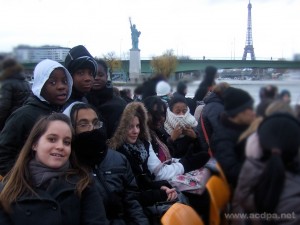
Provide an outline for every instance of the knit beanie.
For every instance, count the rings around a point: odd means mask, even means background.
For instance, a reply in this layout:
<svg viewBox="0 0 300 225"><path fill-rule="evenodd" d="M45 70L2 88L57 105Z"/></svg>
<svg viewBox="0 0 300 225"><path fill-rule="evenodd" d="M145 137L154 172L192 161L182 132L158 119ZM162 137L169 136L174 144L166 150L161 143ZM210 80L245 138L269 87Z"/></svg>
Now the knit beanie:
<svg viewBox="0 0 300 225"><path fill-rule="evenodd" d="M157 96L163 96L167 95L171 93L171 86L165 81L159 81L156 86L156 90Z"/></svg>
<svg viewBox="0 0 300 225"><path fill-rule="evenodd" d="M224 104L224 108L225 112L229 117L233 117L239 113L247 109L248 108L253 108L253 104L254 102L252 98L249 94L249 93L241 89L230 87L224 91L224 92L222 96Z"/></svg>
<svg viewBox="0 0 300 225"><path fill-rule="evenodd" d="M168 105L171 111L172 111L175 104L181 102L186 104L187 106L187 102L184 96L178 95L174 96L173 96L169 102Z"/></svg>
<svg viewBox="0 0 300 225"><path fill-rule="evenodd" d="M94 77L96 76L98 67L97 63L90 53L88 51L83 45L79 45L74 47L69 51L69 52L65 59L65 67L68 69L72 76L73 76L74 72L80 69L91 69L92 72Z"/></svg>

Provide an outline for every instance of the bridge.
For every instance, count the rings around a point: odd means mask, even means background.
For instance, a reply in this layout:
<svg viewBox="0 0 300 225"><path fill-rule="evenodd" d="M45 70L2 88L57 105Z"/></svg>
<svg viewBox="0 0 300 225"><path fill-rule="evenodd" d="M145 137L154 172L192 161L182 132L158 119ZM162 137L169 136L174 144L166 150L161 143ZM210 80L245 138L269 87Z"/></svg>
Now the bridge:
<svg viewBox="0 0 300 225"><path fill-rule="evenodd" d="M271 60L214 60L207 59L203 60L179 60L176 68L175 73L195 71L204 71L207 65L212 65L219 69L236 69L251 68L266 69L270 68L277 69L300 69L300 61ZM141 73L146 74L152 74L153 70L151 66L151 60L141 60ZM37 63L27 63L23 64L25 68L31 75ZM123 72L128 73L129 69L129 60L122 60L122 68ZM63 64L65 62L59 62Z"/></svg>
<svg viewBox="0 0 300 225"><path fill-rule="evenodd" d="M196 71L198 70L203 72L207 65L212 65L219 69L232 69L255 68L266 69L270 68L277 69L300 69L300 61L286 61L282 60L278 61L268 60L178 60L178 63L175 72L181 72ZM151 60L141 60L141 73L151 73L152 71L151 64ZM128 64L128 61L123 61L123 64Z"/></svg>

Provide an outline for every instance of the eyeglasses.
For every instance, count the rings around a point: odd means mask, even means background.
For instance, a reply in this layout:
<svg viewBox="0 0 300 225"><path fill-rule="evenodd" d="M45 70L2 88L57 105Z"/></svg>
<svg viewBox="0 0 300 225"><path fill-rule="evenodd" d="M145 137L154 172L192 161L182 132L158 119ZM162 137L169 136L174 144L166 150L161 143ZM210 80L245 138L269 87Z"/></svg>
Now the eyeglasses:
<svg viewBox="0 0 300 225"><path fill-rule="evenodd" d="M81 122L76 125L79 129L84 130L89 130L92 126L94 130L95 129L98 129L103 127L103 122L98 120L96 121L91 122L93 123L87 122Z"/></svg>

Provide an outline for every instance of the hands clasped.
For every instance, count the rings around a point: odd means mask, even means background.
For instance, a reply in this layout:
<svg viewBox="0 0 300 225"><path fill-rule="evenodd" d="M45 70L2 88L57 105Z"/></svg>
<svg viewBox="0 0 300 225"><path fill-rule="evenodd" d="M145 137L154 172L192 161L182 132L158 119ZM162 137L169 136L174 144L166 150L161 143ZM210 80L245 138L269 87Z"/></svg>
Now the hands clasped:
<svg viewBox="0 0 300 225"><path fill-rule="evenodd" d="M169 188L165 186L162 186L160 189L165 191L167 195L168 196L167 201L173 201L178 198L178 196L175 188Z"/></svg>

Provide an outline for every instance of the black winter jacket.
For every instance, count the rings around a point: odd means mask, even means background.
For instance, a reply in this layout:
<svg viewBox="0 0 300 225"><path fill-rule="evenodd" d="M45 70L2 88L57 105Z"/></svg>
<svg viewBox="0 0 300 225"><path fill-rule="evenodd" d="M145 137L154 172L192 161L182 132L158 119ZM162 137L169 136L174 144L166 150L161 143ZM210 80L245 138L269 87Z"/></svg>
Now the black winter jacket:
<svg viewBox="0 0 300 225"><path fill-rule="evenodd" d="M95 167L93 171L96 182L97 188L104 201L105 208L110 224L118 225L127 224L141 224L145 225L149 224L147 217L144 215L143 210L137 198L138 188L133 174L129 163L125 156L114 150L109 149L106 155L103 160L99 165Z"/></svg>
<svg viewBox="0 0 300 225"><path fill-rule="evenodd" d="M104 89L100 90L93 90L88 94L87 98L90 104L96 107L96 108L103 118L105 124L107 129L107 136L108 138L112 137L114 132L118 125L121 116L127 104L122 98L114 95L113 92L113 87L111 83L109 81Z"/></svg>
<svg viewBox="0 0 300 225"><path fill-rule="evenodd" d="M68 107L68 106L74 102L81 102L88 103L88 101L86 97L86 94L80 92L74 88L74 85L72 88L72 93L70 97L67 101L65 105L64 104L64 109Z"/></svg>
<svg viewBox="0 0 300 225"><path fill-rule="evenodd" d="M223 111L224 111L224 107L223 102L219 96L213 92L211 92L208 96L204 98L204 101L205 105L201 113L202 113L203 122L209 139L211 143L211 141L212 133L217 132L215 133L222 134L222 131L223 127L220 120L220 116ZM202 149L207 151L208 149L208 145L205 138L201 123L201 116L198 121L197 129L198 133L198 136L201 143ZM217 138L216 134L215 136L215 140ZM214 149L211 150L214 151Z"/></svg>
<svg viewBox="0 0 300 225"><path fill-rule="evenodd" d="M59 112L61 111L60 107L57 108L52 106L45 102L43 102L34 96L29 97L24 106L21 107L12 113L12 114L8 119L0 135L0 173L3 177L13 166L19 153L25 142L32 128L37 120L42 116L51 114L53 112Z"/></svg>
<svg viewBox="0 0 300 225"><path fill-rule="evenodd" d="M212 149L214 149L214 156L220 164L223 170L228 181L234 189L235 185L236 186L239 174L242 166L245 160L245 141L238 143L239 136L249 127L245 125L239 125L235 124L228 120L228 119L223 113L221 116L221 129L219 129L212 134L211 143Z"/></svg>
<svg viewBox="0 0 300 225"><path fill-rule="evenodd" d="M3 225L80 225L105 225L109 223L106 219L102 200L98 193L94 184L84 190L80 199L74 192L75 190L76 181L72 182L68 179L69 183L64 179L53 179L47 189L48 190L36 189L35 190L38 196L30 194L25 194L18 198L16 203L12 204L12 214L7 214L0 207L0 224Z"/></svg>
<svg viewBox="0 0 300 225"><path fill-rule="evenodd" d="M14 74L1 81L0 86L1 84L0 91L0 129L1 131L4 126L5 122L11 113L21 106L22 106L25 101L29 96L31 92L31 88L29 84L25 79L25 78L22 74L18 73L19 74Z"/></svg>
<svg viewBox="0 0 300 225"><path fill-rule="evenodd" d="M168 182L166 181L154 181L154 177L153 177L148 169L147 164L148 157L143 164L138 164L134 157L125 150L123 146L116 150L118 151L125 155L128 160L130 164L136 180L139 188L140 193L139 197L141 203L143 207L151 206L154 205L159 202L163 202L167 200L167 195L165 191L161 190L160 189L161 186L166 186L170 188L172 188ZM143 141L149 156L149 147L150 143L146 141Z"/></svg>

